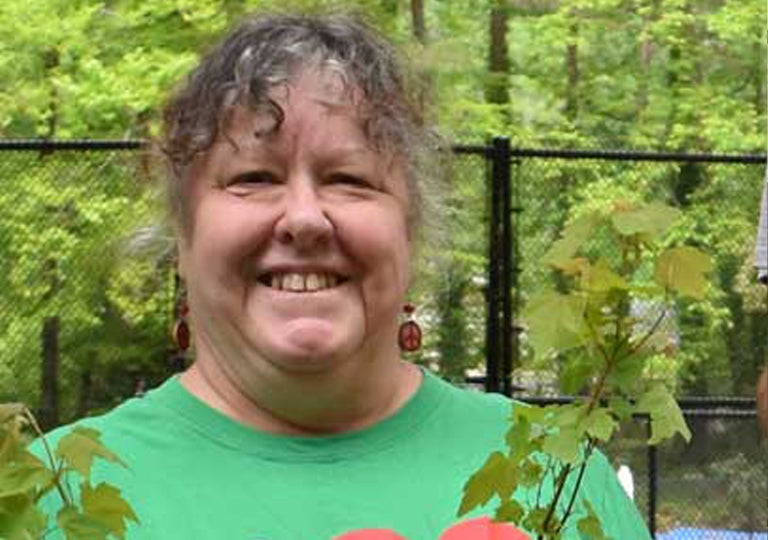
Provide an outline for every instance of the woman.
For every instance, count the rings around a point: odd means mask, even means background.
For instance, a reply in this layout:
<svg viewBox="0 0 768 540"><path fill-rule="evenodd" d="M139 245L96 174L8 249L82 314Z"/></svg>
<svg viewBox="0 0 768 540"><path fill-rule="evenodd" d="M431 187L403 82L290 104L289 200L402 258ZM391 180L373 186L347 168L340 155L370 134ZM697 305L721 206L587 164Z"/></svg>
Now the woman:
<svg viewBox="0 0 768 540"><path fill-rule="evenodd" d="M398 347L398 321L411 279L411 262L421 219L419 179L428 172L423 124L408 100L391 48L362 25L345 18L276 16L251 19L231 34L203 60L166 107L164 148L171 164L170 201L177 234L180 273L186 285L197 359L185 374L89 423L103 433L104 442L130 465L130 470L104 466L94 476L120 486L142 522L129 529L129 539L331 540L361 529L387 529L411 540L435 540L455 522L464 483L494 449L502 447L510 405L504 397L459 391L402 359ZM649 537L602 456L587 474L583 489L601 515L606 533L621 540ZM579 538L574 526L565 538Z"/></svg>

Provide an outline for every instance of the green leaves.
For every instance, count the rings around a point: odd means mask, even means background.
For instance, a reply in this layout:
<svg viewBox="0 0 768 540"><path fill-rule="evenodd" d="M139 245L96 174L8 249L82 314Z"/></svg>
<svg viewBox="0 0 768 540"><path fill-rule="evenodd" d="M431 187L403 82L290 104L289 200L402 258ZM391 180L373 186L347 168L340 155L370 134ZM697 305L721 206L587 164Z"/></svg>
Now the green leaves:
<svg viewBox="0 0 768 540"><path fill-rule="evenodd" d="M94 458L98 457L111 462L126 466L117 456L106 448L100 441L99 431L89 428L78 426L60 440L56 452L56 456L63 460L66 465L76 471L88 481L90 477L90 473Z"/></svg>
<svg viewBox="0 0 768 540"><path fill-rule="evenodd" d="M658 383L639 397L636 407L636 412L649 414L651 423L651 436L648 443L654 445L679 433L687 443L691 440L691 434L680 409L671 393L663 384Z"/></svg>
<svg viewBox="0 0 768 540"><path fill-rule="evenodd" d="M35 490L43 489L53 481L54 475L37 457L25 452L18 452L18 458L14 460L8 460L0 463L0 498L23 494Z"/></svg>
<svg viewBox="0 0 768 540"><path fill-rule="evenodd" d="M514 466L505 455L497 451L490 455L482 467L471 476L464 486L462 499L457 516L464 515L479 506L485 505L495 496L505 499L511 496L517 486L517 476Z"/></svg>
<svg viewBox="0 0 768 540"><path fill-rule="evenodd" d="M594 214L589 214L575 220L564 229L561 238L555 242L545 255L542 261L553 266L559 268L568 263L578 251L591 235L599 223L599 217Z"/></svg>
<svg viewBox="0 0 768 540"><path fill-rule="evenodd" d="M529 326L529 333L531 344L538 354L546 354L552 350L564 350L584 344L588 341L588 331L585 325L584 316L586 302L583 297L572 295L563 295L553 291L548 291L532 298L523 313L523 317Z"/></svg>
<svg viewBox="0 0 768 540"><path fill-rule="evenodd" d="M126 520L132 520L138 523L138 518L128 503L122 498L120 490L105 483L101 483L92 489L88 484L83 484L81 492L81 498L84 514L99 523L118 538L123 540L126 527Z"/></svg>
<svg viewBox="0 0 768 540"><path fill-rule="evenodd" d="M707 256L692 247L684 246L660 250L655 244L682 213L658 203L639 205L617 202L609 212L590 214L573 221L548 252L543 261L560 272L558 287L538 292L529 299L522 316L527 326L526 338L538 359L546 359L546 369L552 370L553 361L562 363L559 375L564 390L581 397L571 404L538 407L515 406L506 438L508 453L495 452L466 484L460 514L497 499L496 518L513 521L545 540L560 539L568 527L585 539L608 540L598 516L588 501L579 495L580 482L595 447L613 437L621 423L639 413L650 415L651 436L647 444L656 444L679 433L688 441L690 434L674 398L664 385L654 383L645 393L648 361L667 340L656 339L676 297L702 298L707 289L706 274L712 266ZM620 247L619 257L612 258L595 255L596 237ZM648 317L643 308L658 311L658 316ZM649 282L655 268L656 284ZM573 514L565 508L579 508Z"/></svg>
<svg viewBox="0 0 768 540"><path fill-rule="evenodd" d="M585 540L611 540L604 534L600 520L593 507L587 499L583 501L586 511L586 516L580 519L577 524L577 528L582 539Z"/></svg>
<svg viewBox="0 0 768 540"><path fill-rule="evenodd" d="M611 216L612 223L618 233L625 236L640 235L645 239L650 240L664 232L680 217L680 211L659 203L651 203L645 206L624 208L620 205Z"/></svg>
<svg viewBox="0 0 768 540"><path fill-rule="evenodd" d="M697 299L703 299L706 292L707 282L705 275L712 270L712 262L708 256L696 249L688 246L683 246L667 250L661 254L657 262L655 275L658 282L665 287L682 295Z"/></svg>
<svg viewBox="0 0 768 540"><path fill-rule="evenodd" d="M47 519L43 512L36 505L30 494L22 494L0 498L0 538L7 540L26 540L39 538L46 527Z"/></svg>
<svg viewBox="0 0 768 540"><path fill-rule="evenodd" d="M124 540L126 531L126 521L131 520L138 523L138 519L130 506L122 497L119 490L112 486L102 483L93 488L87 483L81 484L80 505L65 504L57 514L57 524L64 533L67 540L105 540L112 537Z"/></svg>
<svg viewBox="0 0 768 540"><path fill-rule="evenodd" d="M89 481L94 460L98 458L125 466L121 460L101 443L99 431L79 425L60 439L53 456L48 454L48 447L33 418L26 408L17 404L0 405L0 518L0 538L7 540L35 540L41 538L50 521L41 508L59 507L56 517L56 523L63 533L66 540L105 540L109 538L125 539L127 520L138 521L135 513L116 487L102 482L93 488ZM27 449L27 440L21 431L21 426L32 426L42 443L38 447L48 458L47 464ZM76 498L67 480L73 474L83 479ZM57 494L60 501L52 500Z"/></svg>

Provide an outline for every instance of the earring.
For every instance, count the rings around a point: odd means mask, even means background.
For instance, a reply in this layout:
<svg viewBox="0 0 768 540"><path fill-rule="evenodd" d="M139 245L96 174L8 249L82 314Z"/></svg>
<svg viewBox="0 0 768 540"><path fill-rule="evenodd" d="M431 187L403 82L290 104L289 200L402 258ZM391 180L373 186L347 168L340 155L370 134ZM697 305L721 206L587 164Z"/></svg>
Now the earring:
<svg viewBox="0 0 768 540"><path fill-rule="evenodd" d="M422 332L420 327L414 319L413 314L416 308L412 303L406 303L403 307L403 312L407 318L399 327L398 336L398 343L401 350L405 352L415 352L421 348L422 338Z"/></svg>
<svg viewBox="0 0 768 540"><path fill-rule="evenodd" d="M176 349L170 361L170 367L173 372L179 372L184 370L186 366L186 361L185 354L190 345L191 335L187 317L189 311L186 290L181 279L177 274L176 279L176 287L178 291L178 298L176 306L176 319L171 334Z"/></svg>
<svg viewBox="0 0 768 540"><path fill-rule="evenodd" d="M185 302L180 305L177 319L174 324L172 335L173 340L179 352L183 354L190 347L190 330L186 318L188 312L188 308Z"/></svg>

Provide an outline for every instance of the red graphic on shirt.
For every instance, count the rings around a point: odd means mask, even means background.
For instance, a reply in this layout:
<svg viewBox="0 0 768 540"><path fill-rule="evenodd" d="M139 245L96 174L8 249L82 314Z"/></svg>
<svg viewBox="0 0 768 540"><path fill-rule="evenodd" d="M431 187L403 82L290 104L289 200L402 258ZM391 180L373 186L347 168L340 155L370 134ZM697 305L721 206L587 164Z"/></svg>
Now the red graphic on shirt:
<svg viewBox="0 0 768 540"><path fill-rule="evenodd" d="M529 536L509 524L492 522L489 517L483 517L466 521L452 526L443 532L438 540L530 540ZM363 529L343 534L333 540L409 540L390 530L380 529Z"/></svg>

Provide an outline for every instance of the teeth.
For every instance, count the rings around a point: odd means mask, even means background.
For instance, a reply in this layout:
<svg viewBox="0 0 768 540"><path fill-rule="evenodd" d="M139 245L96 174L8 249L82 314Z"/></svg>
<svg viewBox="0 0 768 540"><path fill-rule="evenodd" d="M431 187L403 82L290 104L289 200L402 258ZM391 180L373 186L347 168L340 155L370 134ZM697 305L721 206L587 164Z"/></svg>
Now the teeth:
<svg viewBox="0 0 768 540"><path fill-rule="evenodd" d="M316 274L308 274L305 278L305 289L310 291L314 291L320 289L319 285L320 277Z"/></svg>
<svg viewBox="0 0 768 540"><path fill-rule="evenodd" d="M311 292L334 287L339 284L339 277L333 274L319 273L309 273L305 274L293 273L285 274L273 274L269 280L271 288L278 290L285 290L293 292Z"/></svg>
<svg viewBox="0 0 768 540"><path fill-rule="evenodd" d="M304 291L305 287L304 277L299 274L289 274L286 279L288 283L286 288L293 291Z"/></svg>

